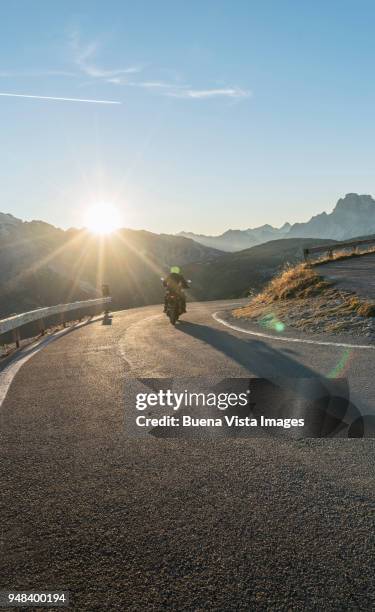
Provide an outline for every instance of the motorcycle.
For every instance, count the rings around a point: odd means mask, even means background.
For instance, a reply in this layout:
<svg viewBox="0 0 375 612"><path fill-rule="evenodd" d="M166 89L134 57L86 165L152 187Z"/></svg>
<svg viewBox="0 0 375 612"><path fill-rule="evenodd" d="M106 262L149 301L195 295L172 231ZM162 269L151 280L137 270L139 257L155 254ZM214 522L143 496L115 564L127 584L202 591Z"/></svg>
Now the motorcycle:
<svg viewBox="0 0 375 612"><path fill-rule="evenodd" d="M169 319L171 324L175 325L182 313L183 315L181 296L178 292L168 289L166 297L166 314ZM190 284L191 281L186 281ZM164 280L162 277L161 279L163 282Z"/></svg>

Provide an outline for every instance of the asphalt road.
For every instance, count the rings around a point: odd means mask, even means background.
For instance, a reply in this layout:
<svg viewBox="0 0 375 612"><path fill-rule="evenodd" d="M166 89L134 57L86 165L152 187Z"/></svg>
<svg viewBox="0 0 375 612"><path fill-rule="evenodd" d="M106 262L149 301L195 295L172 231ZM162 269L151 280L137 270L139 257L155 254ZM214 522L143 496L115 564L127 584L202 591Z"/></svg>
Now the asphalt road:
<svg viewBox="0 0 375 612"><path fill-rule="evenodd" d="M336 287L344 290L353 291L363 298L370 299L375 299L375 253L372 254L355 257L322 265L315 268L317 272L335 282Z"/></svg>
<svg viewBox="0 0 375 612"><path fill-rule="evenodd" d="M280 376L303 377L334 372L341 363L353 391L352 400L360 409L374 412L374 358L371 350L283 342L246 334L224 327L211 314L228 306L224 303L191 304L183 323L174 329L155 306L115 314L111 327L96 322L61 337L36 354L19 370L1 407L1 586L22 589L66 589L72 592L74 610L229 610L372 610L374 605L374 473L375 441L354 439L287 441L272 439L183 440L128 437L125 426L124 388L129 378L175 376Z"/></svg>

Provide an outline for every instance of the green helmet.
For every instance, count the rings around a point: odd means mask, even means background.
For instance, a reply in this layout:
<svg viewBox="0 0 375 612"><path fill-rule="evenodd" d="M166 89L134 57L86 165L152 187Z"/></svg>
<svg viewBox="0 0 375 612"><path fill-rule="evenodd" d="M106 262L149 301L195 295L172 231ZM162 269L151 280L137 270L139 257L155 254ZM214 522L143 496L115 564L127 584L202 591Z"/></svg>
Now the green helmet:
<svg viewBox="0 0 375 612"><path fill-rule="evenodd" d="M177 266L172 266L170 269L170 271L171 273L180 274L181 271L179 267Z"/></svg>

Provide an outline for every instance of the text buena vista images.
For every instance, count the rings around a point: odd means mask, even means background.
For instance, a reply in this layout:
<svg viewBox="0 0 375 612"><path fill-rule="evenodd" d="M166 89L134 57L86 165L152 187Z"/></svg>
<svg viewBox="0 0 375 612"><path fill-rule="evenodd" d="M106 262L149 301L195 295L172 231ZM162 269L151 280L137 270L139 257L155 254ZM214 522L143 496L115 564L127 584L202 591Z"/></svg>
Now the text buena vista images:
<svg viewBox="0 0 375 612"><path fill-rule="evenodd" d="M190 392L186 391L176 392L169 390L160 390L152 393L137 393L136 398L136 410L141 411L151 408L165 408L177 411L183 408L213 407L223 412L229 408L244 407L248 404L250 391L239 393L217 393ZM198 417L190 415L164 415L152 418L142 414L136 417L136 425L141 427L221 427L225 425L229 427L281 427L287 429L293 427L304 427L304 418L269 418L262 415L258 417L250 416L241 417L237 415L218 415L214 417Z"/></svg>

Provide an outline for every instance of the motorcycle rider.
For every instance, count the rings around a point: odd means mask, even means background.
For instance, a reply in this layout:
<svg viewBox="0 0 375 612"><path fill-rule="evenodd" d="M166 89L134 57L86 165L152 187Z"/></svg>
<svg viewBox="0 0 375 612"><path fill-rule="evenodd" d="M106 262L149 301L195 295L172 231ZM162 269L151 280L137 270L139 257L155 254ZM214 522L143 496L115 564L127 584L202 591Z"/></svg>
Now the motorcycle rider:
<svg viewBox="0 0 375 612"><path fill-rule="evenodd" d="M183 290L189 288L189 285L181 272L181 269L177 266L172 266L168 275L163 281L163 286L166 288L164 304L164 312L168 311L167 310L168 294L170 292L176 293L179 297L181 309L181 314L186 313L186 298L185 294Z"/></svg>

